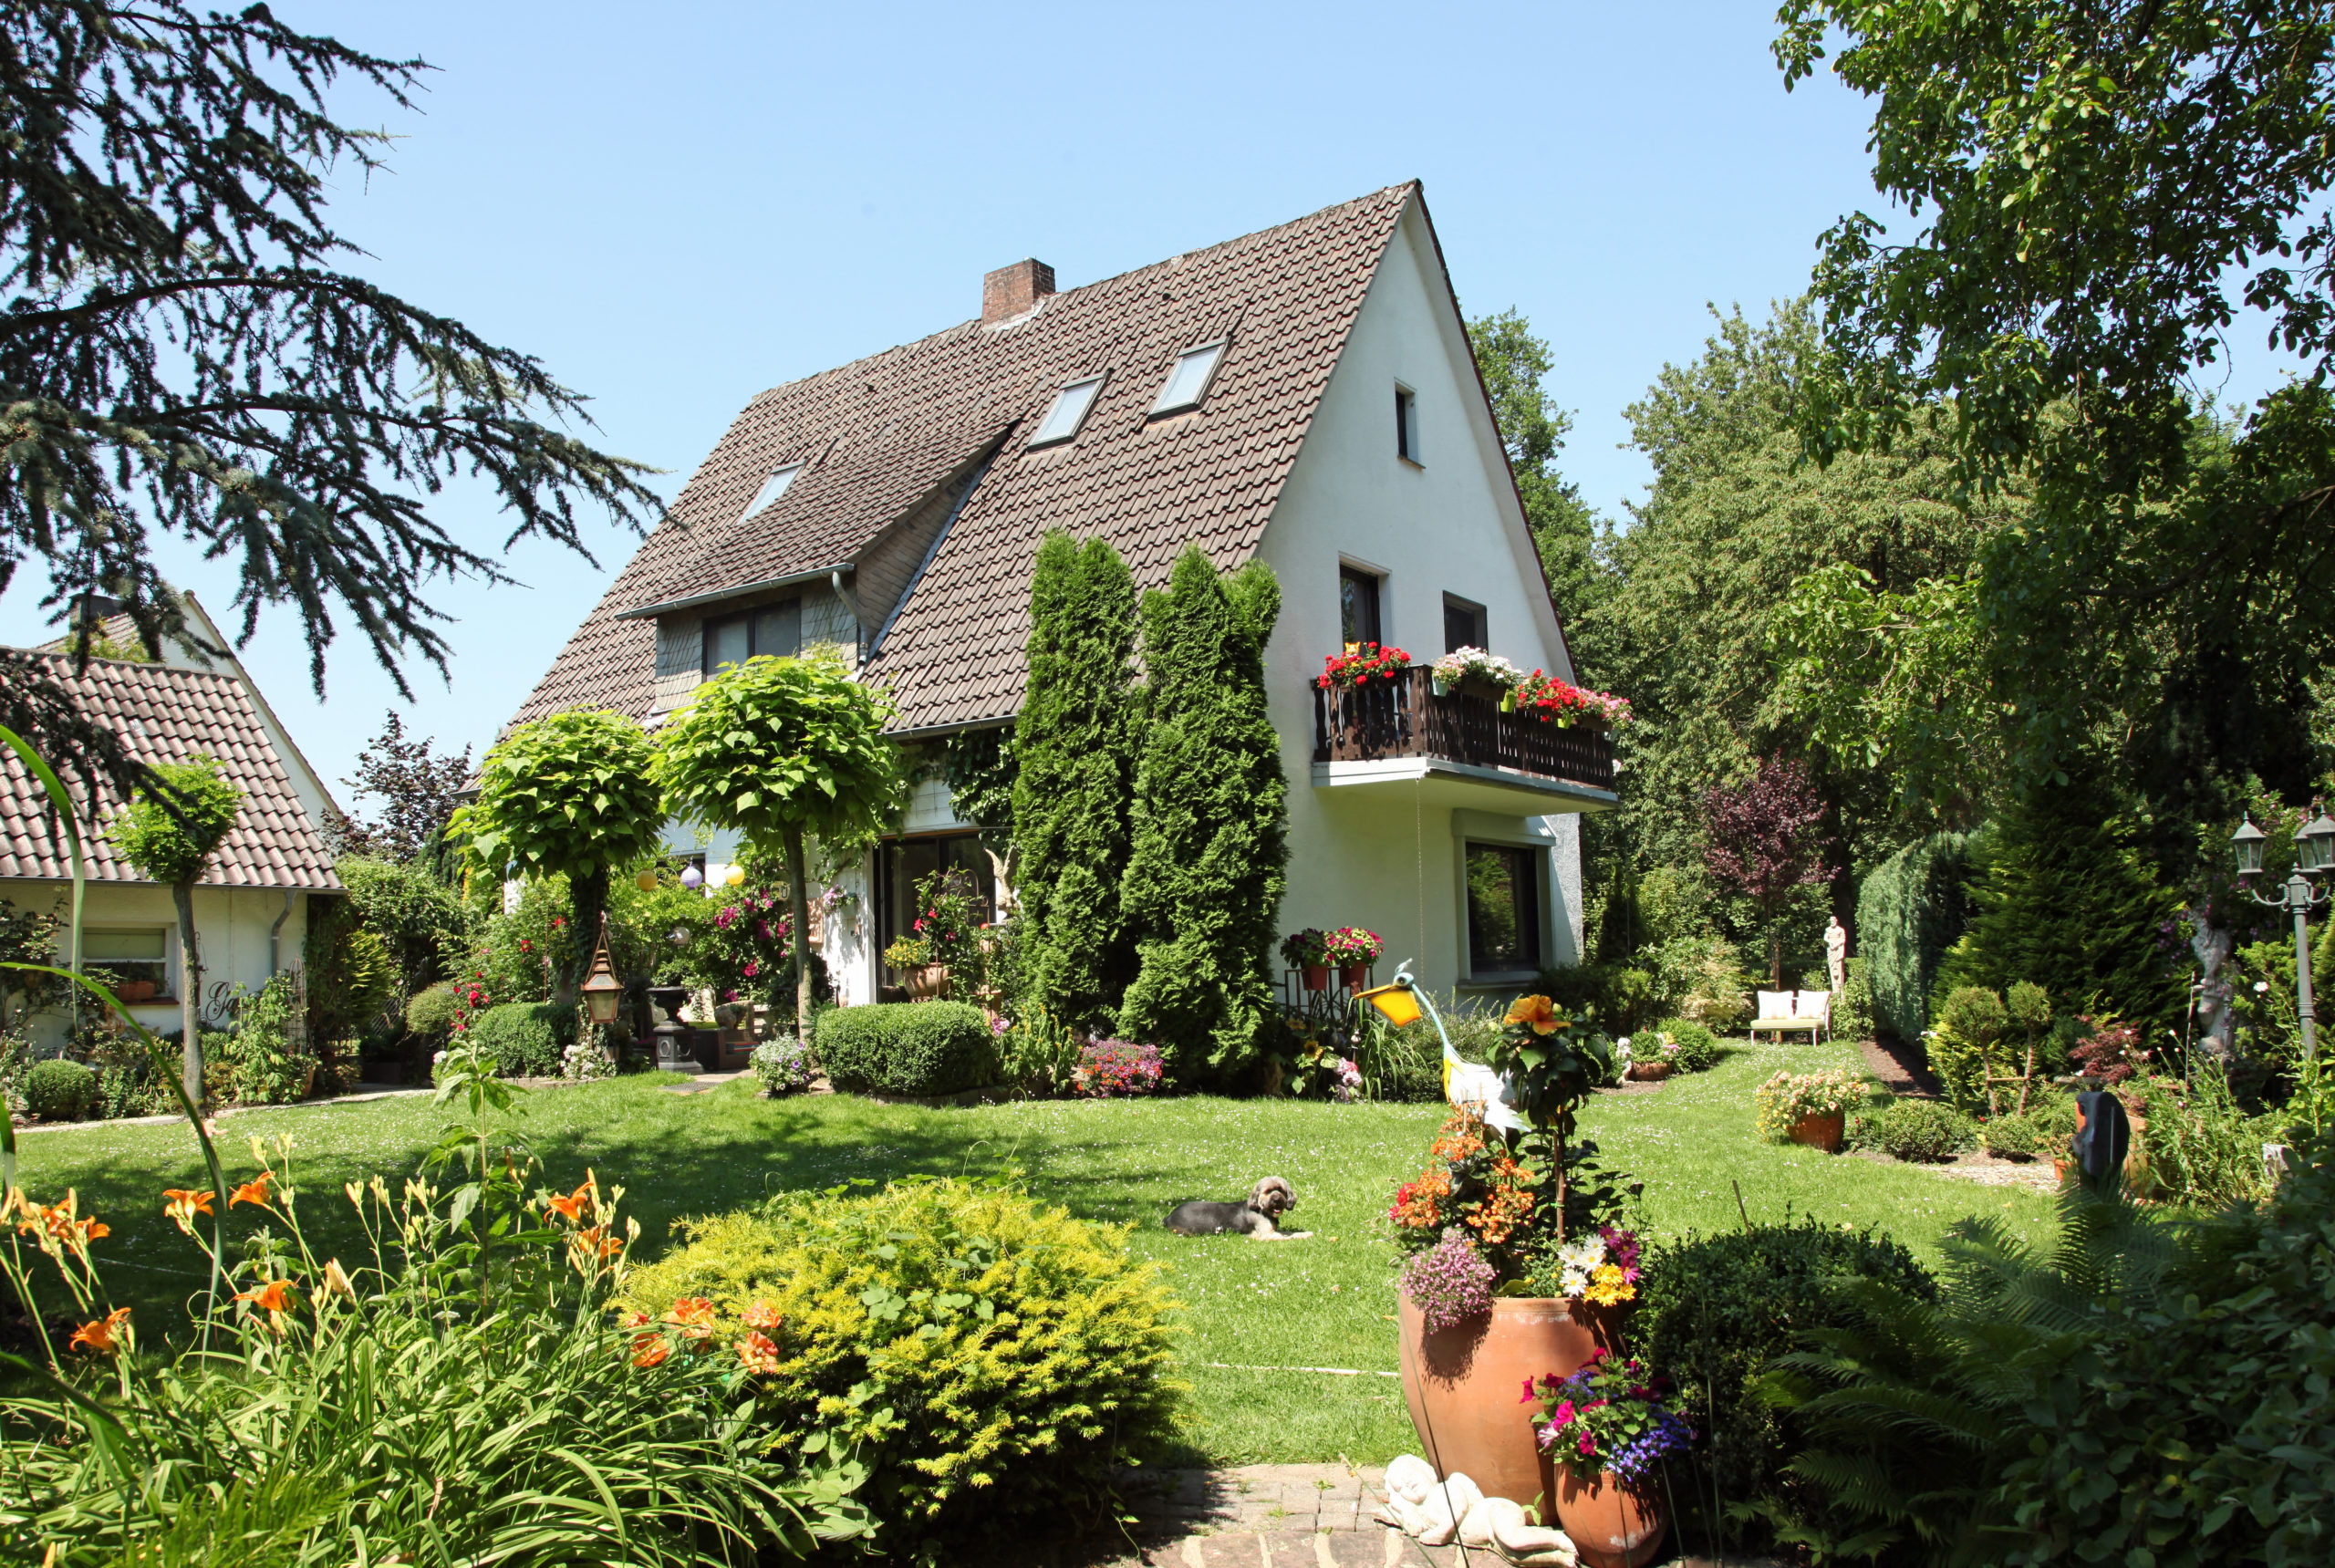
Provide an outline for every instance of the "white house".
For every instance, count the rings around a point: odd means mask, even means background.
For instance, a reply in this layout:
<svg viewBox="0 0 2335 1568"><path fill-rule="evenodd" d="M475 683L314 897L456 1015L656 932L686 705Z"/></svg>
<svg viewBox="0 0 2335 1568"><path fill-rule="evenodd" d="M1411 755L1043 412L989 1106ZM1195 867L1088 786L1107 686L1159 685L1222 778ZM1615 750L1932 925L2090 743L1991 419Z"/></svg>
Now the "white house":
<svg viewBox="0 0 2335 1568"><path fill-rule="evenodd" d="M988 275L979 319L760 395L742 411L514 719L579 706L611 707L654 725L723 660L839 642L895 694L904 742L1011 722L1022 697L1030 570L1038 541L1052 528L1110 540L1145 588L1163 586L1175 556L1195 542L1223 569L1261 557L1279 574L1284 609L1267 654L1271 705L1292 786L1289 881L1282 928L1368 926L1434 987L1511 989L1542 966L1577 961L1581 948L1578 815L1614 805L1612 750L1602 733L1550 729L1481 699L1434 695L1422 668L1364 722L1313 687L1324 657L1358 639L1404 647L1419 666L1458 646L1482 646L1524 668L1575 678L1419 185L1412 182L1117 277L1058 292L1051 267L1027 260ZM916 876L944 862L990 869L937 780L921 788L899 834L842 878L845 904L822 935L830 969L847 1001L873 1000L886 981L877 963Z"/></svg>
<svg viewBox="0 0 2335 1568"><path fill-rule="evenodd" d="M77 673L61 642L43 650L88 716L115 730L142 761L175 762L199 753L216 757L244 796L240 815L192 897L205 1007L223 987L256 991L276 971L299 966L310 898L341 891L321 832L333 799L237 659L172 640L153 662L96 659ZM86 854L83 961L156 989L131 1012L157 1032L177 1030L180 936L171 890L142 877L108 843L103 826L119 803L102 804L96 813L70 778ZM69 908L69 860L63 840L53 832L41 786L10 756L0 762L0 897L22 909L65 913ZM36 1052L55 1053L72 1027L70 1008L38 1014L30 1022ZM213 648L229 646L192 596L182 596L192 630ZM115 617L104 629L116 645L136 640L126 617Z"/></svg>

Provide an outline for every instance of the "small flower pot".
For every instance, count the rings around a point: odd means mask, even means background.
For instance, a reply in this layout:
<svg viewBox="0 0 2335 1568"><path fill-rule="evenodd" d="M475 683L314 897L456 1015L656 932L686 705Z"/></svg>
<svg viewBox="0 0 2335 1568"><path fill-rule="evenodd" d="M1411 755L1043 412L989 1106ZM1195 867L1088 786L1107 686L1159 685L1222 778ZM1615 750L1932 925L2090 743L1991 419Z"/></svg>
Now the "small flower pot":
<svg viewBox="0 0 2335 1568"><path fill-rule="evenodd" d="M1432 693L1438 698L1448 696L1453 689L1453 685L1440 676L1435 676L1431 678Z"/></svg>
<svg viewBox="0 0 2335 1568"><path fill-rule="evenodd" d="M1308 964L1302 967L1302 984L1305 991L1316 992L1326 991L1329 984L1329 967L1325 964Z"/></svg>
<svg viewBox="0 0 2335 1568"><path fill-rule="evenodd" d="M1339 971L1341 985L1347 992L1355 992L1362 989L1367 981L1369 964L1362 962L1340 965Z"/></svg>
<svg viewBox="0 0 2335 1568"><path fill-rule="evenodd" d="M156 995L158 987L153 981L131 980L120 982L116 989L115 994L124 1004L138 1004L150 1000Z"/></svg>
<svg viewBox="0 0 2335 1568"><path fill-rule="evenodd" d="M946 965L923 965L908 969L904 973L905 986L912 1001L928 1001L945 999L949 990L950 972Z"/></svg>
<svg viewBox="0 0 2335 1568"><path fill-rule="evenodd" d="M1828 1153L1837 1153L1842 1146L1845 1116L1842 1113L1803 1116L1791 1125L1789 1133L1790 1141L1820 1148Z"/></svg>
<svg viewBox="0 0 2335 1568"><path fill-rule="evenodd" d="M1666 1060L1632 1061L1627 1075L1631 1079L1638 1081L1658 1082L1669 1076L1674 1070L1674 1064Z"/></svg>
<svg viewBox="0 0 2335 1568"><path fill-rule="evenodd" d="M1640 1568L1656 1556L1667 1528L1656 1495L1649 1488L1634 1488L1611 1471L1602 1471L1593 1480L1585 1481L1562 1469L1557 1478L1556 1511L1560 1526L1572 1540L1585 1568Z"/></svg>

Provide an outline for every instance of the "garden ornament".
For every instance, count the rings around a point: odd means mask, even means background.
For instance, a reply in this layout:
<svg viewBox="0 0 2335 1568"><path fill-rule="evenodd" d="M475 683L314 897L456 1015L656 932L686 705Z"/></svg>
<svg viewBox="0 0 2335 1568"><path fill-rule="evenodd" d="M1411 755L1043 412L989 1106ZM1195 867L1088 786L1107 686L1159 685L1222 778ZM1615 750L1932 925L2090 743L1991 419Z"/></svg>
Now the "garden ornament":
<svg viewBox="0 0 2335 1568"><path fill-rule="evenodd" d="M1410 972L1411 960L1405 960L1389 984L1359 993L1361 997L1397 1025L1410 1022L1423 1011L1436 1024L1443 1053L1443 1081L1447 1100L1456 1108L1465 1110L1498 1131L1520 1133L1527 1130L1527 1123L1512 1106L1507 1082L1490 1067L1464 1062L1453 1048L1430 996L1417 986Z"/></svg>
<svg viewBox="0 0 2335 1568"><path fill-rule="evenodd" d="M1836 915L1830 917L1824 936L1827 961L1827 971L1832 992L1837 995L1845 988L1846 977L1845 965L1849 936Z"/></svg>
<svg viewBox="0 0 2335 1568"><path fill-rule="evenodd" d="M1180 1204L1165 1219L1165 1228L1180 1234L1196 1235L1243 1232L1257 1240L1271 1241L1306 1239L1312 1232L1282 1232L1275 1224L1279 1217L1296 1206L1293 1187L1284 1178L1271 1177L1260 1179L1245 1200L1234 1202L1194 1200Z"/></svg>
<svg viewBox="0 0 2335 1568"><path fill-rule="evenodd" d="M2119 1097L2112 1092L2095 1091L2078 1095L2079 1127L2071 1141L2074 1158L2088 1188L2113 1189L2120 1179L2129 1147L2130 1128L2126 1113Z"/></svg>
<svg viewBox="0 0 2335 1568"><path fill-rule="evenodd" d="M1465 1547L1495 1550L1505 1561L1530 1568L1575 1568L1579 1555L1571 1539L1562 1531L1532 1523L1526 1506L1512 1500L1484 1495L1474 1480L1458 1471L1439 1480L1432 1465L1417 1455L1402 1455L1388 1464L1385 1479L1386 1501L1375 1512L1377 1521L1429 1546L1447 1545L1456 1539Z"/></svg>

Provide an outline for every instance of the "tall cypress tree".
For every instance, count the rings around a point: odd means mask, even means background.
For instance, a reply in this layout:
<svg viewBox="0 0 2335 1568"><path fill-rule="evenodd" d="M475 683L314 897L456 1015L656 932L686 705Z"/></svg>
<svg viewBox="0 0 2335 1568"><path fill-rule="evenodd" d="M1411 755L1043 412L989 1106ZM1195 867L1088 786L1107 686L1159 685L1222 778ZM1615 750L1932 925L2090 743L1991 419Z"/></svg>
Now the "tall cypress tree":
<svg viewBox="0 0 2335 1568"><path fill-rule="evenodd" d="M1287 784L1266 701L1262 653L1279 613L1278 581L1261 561L1223 578L1195 546L1177 561L1168 591L1146 595L1143 613L1150 717L1136 777L1134 849L1122 899L1141 964L1119 1015L1122 1036L1161 1045L1175 1076L1186 1082L1228 1082L1254 1065L1271 1016L1271 948L1286 879Z"/></svg>
<svg viewBox="0 0 2335 1568"><path fill-rule="evenodd" d="M1012 741L1019 769L1012 791L1012 834L1026 950L1025 969L1045 1006L1059 1019L1090 1029L1106 1027L1135 968L1120 908L1122 878L1127 867L1138 707L1133 672L1136 602L1132 575L1115 549L1099 538L1081 545L1066 533L1053 532L1040 545L1033 577L1027 690Z"/></svg>

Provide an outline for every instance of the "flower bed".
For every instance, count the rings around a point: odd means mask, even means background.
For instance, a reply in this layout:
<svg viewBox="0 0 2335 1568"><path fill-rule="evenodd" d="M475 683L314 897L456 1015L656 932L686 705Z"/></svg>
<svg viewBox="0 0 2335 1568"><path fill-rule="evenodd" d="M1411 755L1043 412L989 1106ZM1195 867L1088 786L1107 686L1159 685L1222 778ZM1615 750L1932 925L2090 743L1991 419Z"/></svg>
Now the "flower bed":
<svg viewBox="0 0 2335 1568"><path fill-rule="evenodd" d="M1090 1043L1081 1048L1079 1064L1073 1073L1073 1086L1079 1096L1099 1098L1142 1096L1155 1092L1164 1081L1164 1061L1157 1046L1107 1039Z"/></svg>

